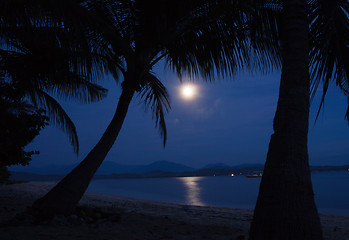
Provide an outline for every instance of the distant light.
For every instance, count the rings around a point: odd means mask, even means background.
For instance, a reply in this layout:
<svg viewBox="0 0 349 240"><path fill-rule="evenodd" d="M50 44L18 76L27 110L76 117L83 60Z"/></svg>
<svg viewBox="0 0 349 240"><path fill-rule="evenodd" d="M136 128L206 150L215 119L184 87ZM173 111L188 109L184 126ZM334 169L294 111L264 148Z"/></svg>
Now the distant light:
<svg viewBox="0 0 349 240"><path fill-rule="evenodd" d="M180 88L180 93L181 97L185 100L192 100L198 96L198 86L194 84L190 83L184 83Z"/></svg>
<svg viewBox="0 0 349 240"><path fill-rule="evenodd" d="M234 175L232 172L231 176L233 177Z"/></svg>

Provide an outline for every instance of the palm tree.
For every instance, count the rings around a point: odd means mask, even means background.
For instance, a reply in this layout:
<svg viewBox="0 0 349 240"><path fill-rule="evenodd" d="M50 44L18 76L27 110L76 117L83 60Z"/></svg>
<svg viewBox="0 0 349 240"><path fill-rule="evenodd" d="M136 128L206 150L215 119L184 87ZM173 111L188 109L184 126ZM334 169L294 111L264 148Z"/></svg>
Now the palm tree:
<svg viewBox="0 0 349 240"><path fill-rule="evenodd" d="M348 83L348 66L346 61L348 50L348 14L348 5L347 1L311 1L308 9L306 0L285 0L283 6L280 39L282 47L282 71L279 98L273 124L274 132L271 137L264 171L260 186L259 194L250 231L250 239L311 239L322 239L321 225L314 198L309 167L307 143L309 114L311 77L313 77L313 88L315 92L320 80L324 80L324 87L323 102L329 81L335 77L339 86L346 90L344 83ZM311 65L311 74L309 74L309 62ZM310 17L306 14L310 8Z"/></svg>
<svg viewBox="0 0 349 240"><path fill-rule="evenodd" d="M250 39L251 32L249 26L254 20L250 15L251 8L246 3L234 2L234 8L229 1L163 1L159 0L145 1L127 1L91 0L83 4L95 18L96 28L95 39L100 45L110 47L114 53L115 67L123 74L122 92L113 118L100 140L80 164L65 177L48 193L33 204L32 209L33 213L47 215L72 213L88 186L92 178L116 140L128 110L129 105L135 94L139 95L146 106L150 108L165 145L167 135L164 115L170 108L169 95L161 82L151 71L153 66L163 58L180 77L184 70L192 76L200 75L207 79L211 79L218 74L224 75L233 73L238 69L249 66L252 61L251 54L258 57L256 63L261 67L270 63L277 65L278 59L268 58L267 51L275 53L274 44L261 33L262 29ZM266 47L261 48L259 43L264 41ZM224 11L230 7L234 11Z"/></svg>
<svg viewBox="0 0 349 240"><path fill-rule="evenodd" d="M106 90L94 83L102 75L106 65L107 59L92 51L92 47L87 36L88 30L83 22L89 20L84 17L84 8L74 1L53 1L49 2L42 0L29 1L15 0L13 1L0 1L0 71L4 73L7 80L16 84L35 106L45 108L52 123L64 130L68 135L76 153L78 153L79 147L75 126L58 102L53 98L51 94L68 99L74 99L84 102L92 102L100 100L106 96ZM81 21L71 21L72 16L76 17Z"/></svg>

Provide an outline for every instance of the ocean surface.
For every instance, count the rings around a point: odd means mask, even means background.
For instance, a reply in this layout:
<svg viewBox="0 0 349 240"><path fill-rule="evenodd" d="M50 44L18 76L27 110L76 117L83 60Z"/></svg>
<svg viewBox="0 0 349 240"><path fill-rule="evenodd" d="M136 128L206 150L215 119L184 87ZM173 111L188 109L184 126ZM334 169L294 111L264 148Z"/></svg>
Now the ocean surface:
<svg viewBox="0 0 349 240"><path fill-rule="evenodd" d="M253 209L256 202L260 182L261 178L247 178L244 176L211 176L209 177L189 177L167 178L151 178L129 179L96 180L92 181L87 191L90 192L108 194L133 198L192 205L205 205L221 207L249 209ZM335 172L312 172L312 179L315 196L315 200L320 213L338 215L349 216L349 171L337 171Z"/></svg>

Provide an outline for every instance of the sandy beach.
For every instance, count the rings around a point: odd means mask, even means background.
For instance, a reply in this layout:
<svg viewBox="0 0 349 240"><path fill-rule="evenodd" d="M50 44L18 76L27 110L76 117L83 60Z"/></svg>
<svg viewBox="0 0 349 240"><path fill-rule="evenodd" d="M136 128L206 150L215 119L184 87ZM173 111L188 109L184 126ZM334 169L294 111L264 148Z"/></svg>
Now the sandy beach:
<svg viewBox="0 0 349 240"><path fill-rule="evenodd" d="M208 239L226 239L237 240L248 239L248 231L253 212L249 210L184 205L133 199L116 196L86 193L80 203L77 215L66 217L58 216L49 221L37 222L20 214L38 198L46 193L55 183L29 182L24 183L0 186L0 235L2 240L43 239L85 239L89 240L130 239ZM325 240L349 240L349 217L321 215L324 235Z"/></svg>

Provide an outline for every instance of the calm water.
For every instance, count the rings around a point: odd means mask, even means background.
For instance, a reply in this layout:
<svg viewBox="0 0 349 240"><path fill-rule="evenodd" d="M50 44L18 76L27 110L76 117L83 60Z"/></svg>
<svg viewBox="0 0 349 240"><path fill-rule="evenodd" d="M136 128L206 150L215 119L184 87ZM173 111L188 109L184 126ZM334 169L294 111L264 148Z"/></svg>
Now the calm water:
<svg viewBox="0 0 349 240"><path fill-rule="evenodd" d="M134 198L185 204L194 205L206 205L223 207L253 209L257 198L260 178L247 178L243 176L236 176L234 177L224 176L218 177L196 177L162 178L130 179L96 180L91 182L88 191L91 192L109 194ZM312 178L315 195L315 200L320 213L332 214L349 216L349 171L344 171L340 172L316 172L312 173Z"/></svg>

